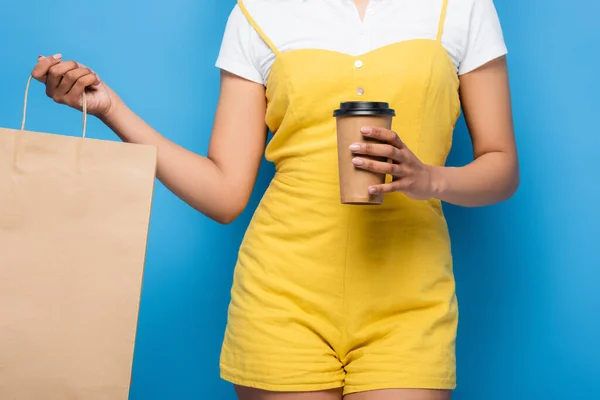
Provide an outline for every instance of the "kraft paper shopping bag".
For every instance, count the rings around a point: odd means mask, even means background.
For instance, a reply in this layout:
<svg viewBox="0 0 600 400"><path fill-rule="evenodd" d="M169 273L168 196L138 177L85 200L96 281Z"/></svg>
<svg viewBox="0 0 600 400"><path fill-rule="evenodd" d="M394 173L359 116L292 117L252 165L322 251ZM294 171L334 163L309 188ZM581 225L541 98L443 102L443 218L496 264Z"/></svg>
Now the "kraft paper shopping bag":
<svg viewBox="0 0 600 400"><path fill-rule="evenodd" d="M152 196L155 179L157 151L154 147L85 138L85 96L83 138L25 131L26 101L31 77L27 84L21 130L0 129L0 400L124 400L128 399Z"/></svg>

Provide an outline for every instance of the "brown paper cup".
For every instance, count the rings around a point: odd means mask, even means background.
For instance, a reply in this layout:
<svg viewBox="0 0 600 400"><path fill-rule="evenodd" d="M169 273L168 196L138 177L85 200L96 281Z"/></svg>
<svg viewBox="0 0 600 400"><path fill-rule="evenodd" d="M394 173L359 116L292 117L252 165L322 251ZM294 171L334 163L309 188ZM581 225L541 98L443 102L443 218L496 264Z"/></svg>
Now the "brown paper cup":
<svg viewBox="0 0 600 400"><path fill-rule="evenodd" d="M392 119L395 114L394 110L390 109L387 103L373 102L349 102L341 104L340 109L335 111L334 115L337 119L337 134L340 188L341 204L381 205L383 201L383 194L372 195L367 190L371 186L385 183L385 174L379 174L359 169L354 166L352 159L356 156L348 149L352 143L364 143L376 141L364 137L360 130L365 126L373 126L391 129ZM387 159L378 159L378 161L387 161Z"/></svg>

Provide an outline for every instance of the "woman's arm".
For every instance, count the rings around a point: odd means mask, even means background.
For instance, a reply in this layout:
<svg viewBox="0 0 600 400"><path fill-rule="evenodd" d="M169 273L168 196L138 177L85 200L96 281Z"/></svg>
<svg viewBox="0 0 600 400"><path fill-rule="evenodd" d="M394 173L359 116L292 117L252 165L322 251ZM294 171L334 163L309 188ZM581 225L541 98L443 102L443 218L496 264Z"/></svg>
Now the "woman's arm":
<svg viewBox="0 0 600 400"><path fill-rule="evenodd" d="M243 211L247 204L254 186L266 141L265 113L266 107L264 86L222 71L221 78L221 90L212 133L208 155L204 157L183 148L162 136L118 100L110 112L101 118L119 137L128 142L154 145L158 147L158 178L175 194L200 212L221 223L230 223Z"/></svg>
<svg viewBox="0 0 600 400"><path fill-rule="evenodd" d="M475 161L465 166L456 168L450 167L434 167L435 197L446 202L461 206L472 207L489 205L509 199L517 190L519 183L519 166L514 134L507 64L504 56L462 76L460 93L465 117L472 140Z"/></svg>
<svg viewBox="0 0 600 400"><path fill-rule="evenodd" d="M519 184L519 169L514 135L506 58L501 57L461 77L461 94L464 112L472 138L475 160L464 167L438 167L425 165L409 150L394 131L373 127L364 127L362 131L365 136L379 140L385 144L353 144L350 149L358 156L353 161L358 168L391 175L395 178L393 182L368 188L371 193L386 193L400 191L412 198L420 200L435 198L457 205L468 207L485 206L506 200L514 194ZM390 158L394 163L379 162L364 158L359 155L368 155Z"/></svg>
<svg viewBox="0 0 600 400"><path fill-rule="evenodd" d="M92 70L74 61L62 61L62 56L58 54L51 57L40 57L32 73L33 77L46 85L47 95L57 102L80 110L82 94L86 91L88 112L104 121L122 140L133 143L158 146L158 177L171 191L200 212L221 223L230 223L243 211L251 195L266 142L265 112L266 106L264 87L260 84L249 81L226 72L222 72L220 94L208 156L204 157L183 148L161 135L128 108L112 89L102 82Z"/></svg>

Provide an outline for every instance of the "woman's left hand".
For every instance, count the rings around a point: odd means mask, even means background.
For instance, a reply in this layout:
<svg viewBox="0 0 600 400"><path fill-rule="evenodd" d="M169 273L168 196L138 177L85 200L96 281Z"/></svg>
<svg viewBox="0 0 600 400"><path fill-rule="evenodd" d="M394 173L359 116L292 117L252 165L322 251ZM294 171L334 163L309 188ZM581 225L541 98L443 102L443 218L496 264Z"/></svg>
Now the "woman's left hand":
<svg viewBox="0 0 600 400"><path fill-rule="evenodd" d="M357 156L353 158L354 165L358 168L378 173L392 175L393 181L389 183L369 187L369 193L373 194L397 192L401 192L414 199L423 200L434 198L436 193L438 174L434 167L422 163L402 141L396 133L387 129L375 127L363 127L360 132L367 138L374 139L380 143L371 142L367 143L356 143L350 146L350 150ZM391 162L376 161L368 158L360 157L362 155L387 158Z"/></svg>

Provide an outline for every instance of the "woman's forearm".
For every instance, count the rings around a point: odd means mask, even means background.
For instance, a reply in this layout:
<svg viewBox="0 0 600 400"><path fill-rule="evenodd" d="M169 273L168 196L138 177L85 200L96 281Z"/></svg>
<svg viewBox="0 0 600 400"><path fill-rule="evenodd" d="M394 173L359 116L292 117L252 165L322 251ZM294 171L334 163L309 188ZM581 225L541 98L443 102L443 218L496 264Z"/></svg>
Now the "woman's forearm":
<svg viewBox="0 0 600 400"><path fill-rule="evenodd" d="M158 161L157 178L172 192L193 207L210 218L222 223L228 223L238 215L240 206L231 202L237 197L228 195L228 186L221 170L211 159L199 155L185 149L161 135L138 116L122 102L118 101L107 115L101 118L103 122L115 132L122 140L126 142L156 146L158 150Z"/></svg>
<svg viewBox="0 0 600 400"><path fill-rule="evenodd" d="M518 163L513 156L503 152L490 152L479 157L471 163L462 167L433 167L435 192L438 199L455 205L466 207L477 207L491 205L509 199L516 191L519 184L519 174Z"/></svg>

